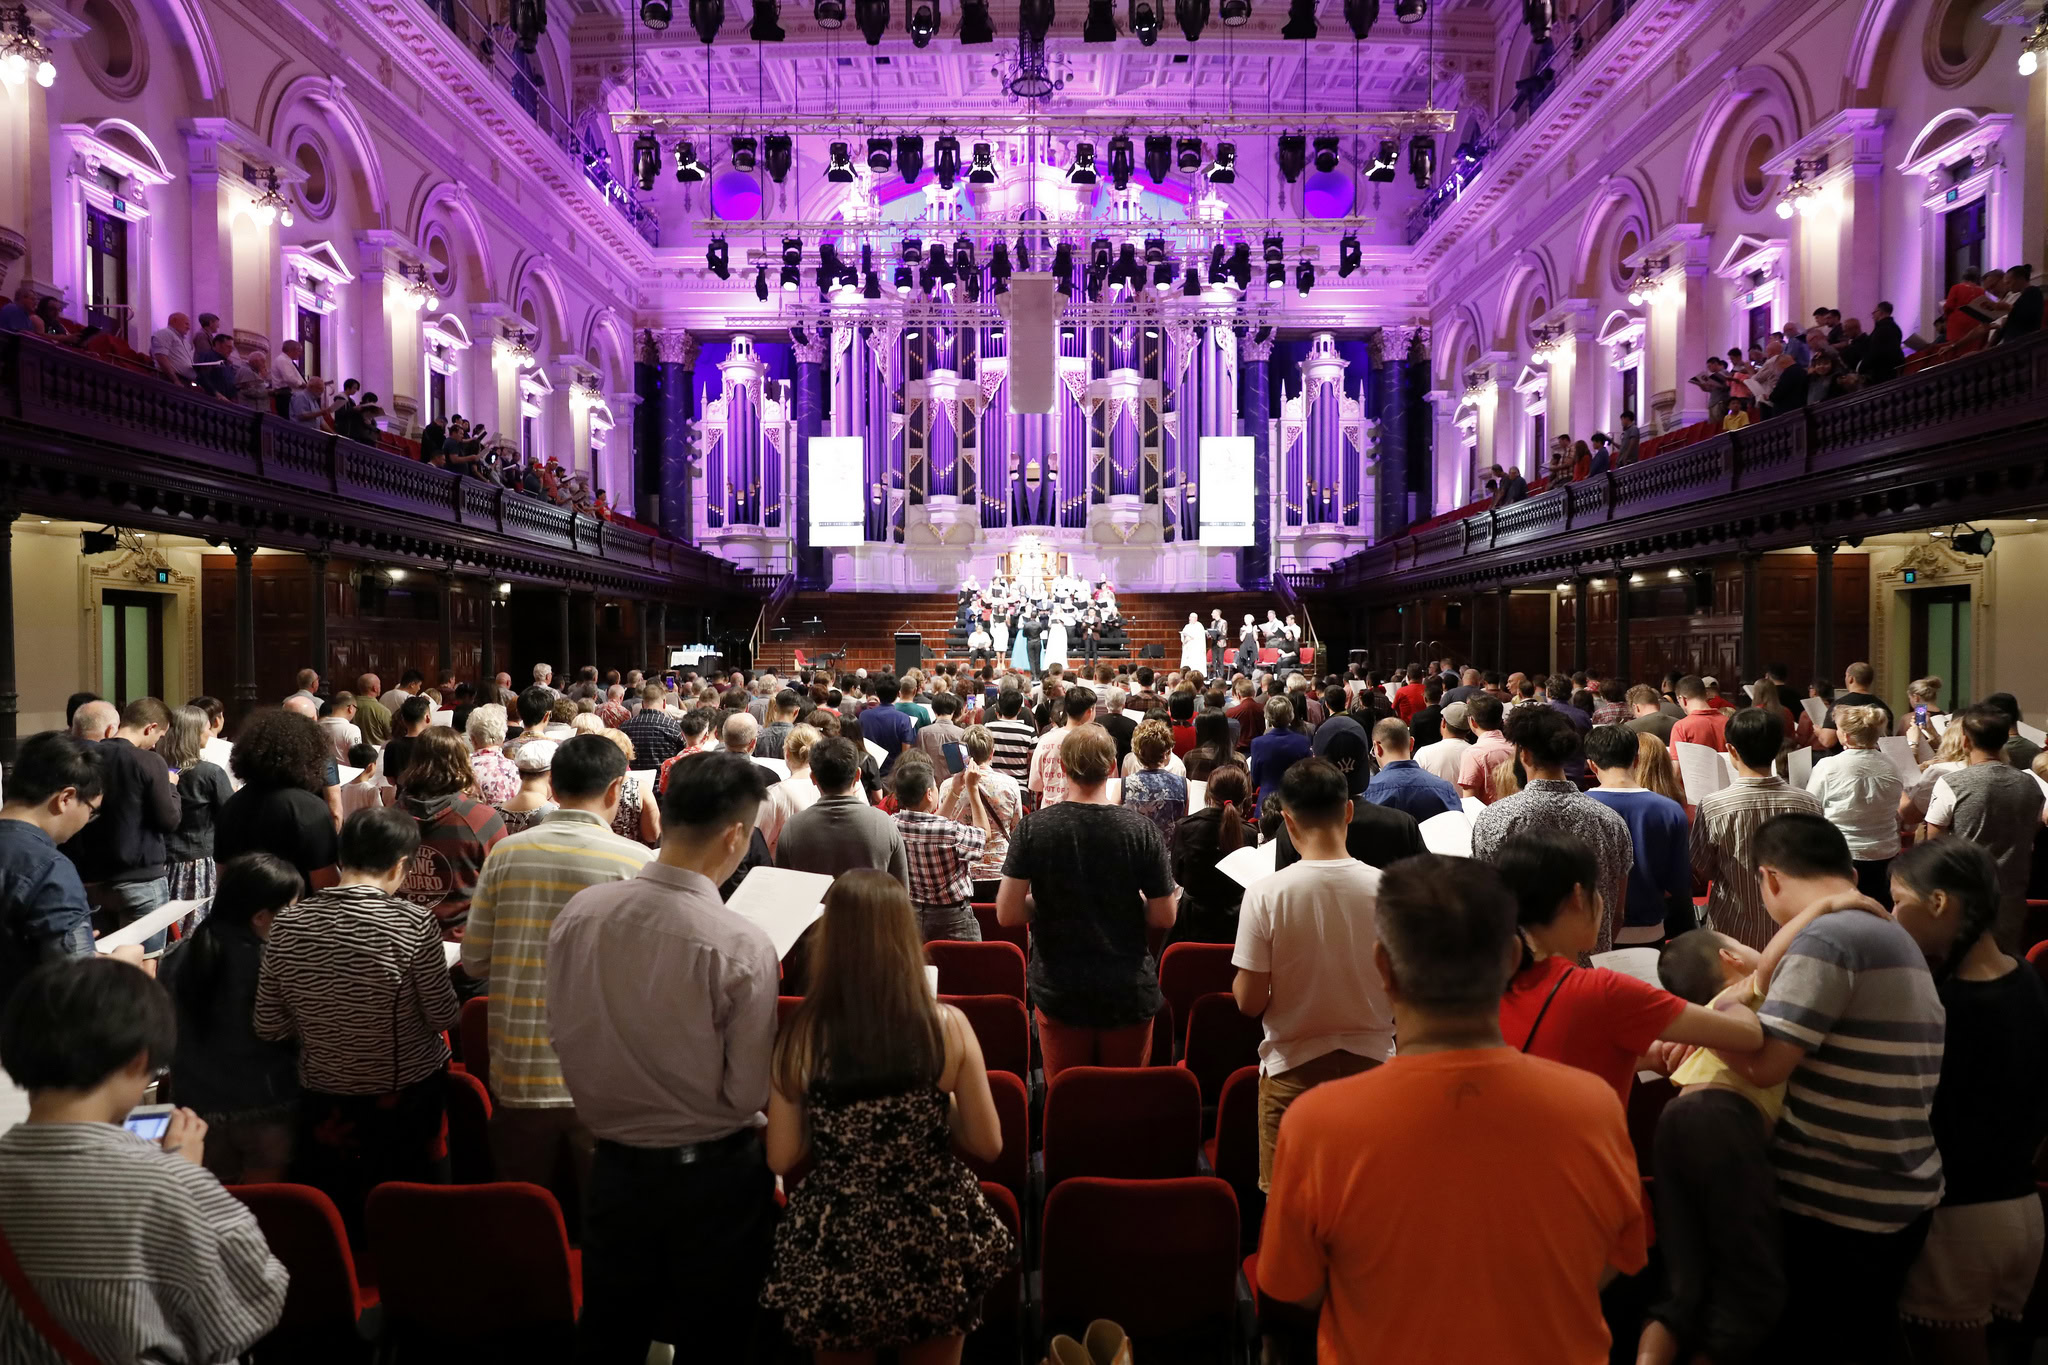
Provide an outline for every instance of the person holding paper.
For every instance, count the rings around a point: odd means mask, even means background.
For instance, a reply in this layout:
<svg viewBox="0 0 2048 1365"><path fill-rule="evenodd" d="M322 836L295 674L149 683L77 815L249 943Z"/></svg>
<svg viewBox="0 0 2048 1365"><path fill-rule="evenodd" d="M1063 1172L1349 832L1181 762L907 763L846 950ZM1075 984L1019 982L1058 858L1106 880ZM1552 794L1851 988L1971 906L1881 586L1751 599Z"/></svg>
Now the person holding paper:
<svg viewBox="0 0 2048 1365"><path fill-rule="evenodd" d="M2035 837L2042 824L2044 790L2031 772L2011 767L2005 752L2011 729L2008 714L1986 703L1966 709L1953 723L1963 725L1970 745L1964 768L1937 779L1928 803L1924 826L1934 835L1953 834L1984 846L1998 865L2000 903L1992 935L2004 952L2016 953L2026 913L2026 889Z"/></svg>
<svg viewBox="0 0 2048 1365"><path fill-rule="evenodd" d="M695 1358L734 1362L754 1360L766 1344L757 1302L773 1256L775 1182L761 1142L761 1113L769 1101L779 968L774 942L759 924L726 908L717 891L747 856L766 789L764 769L741 755L713 752L676 767L662 802L661 851L632 878L580 890L562 907L548 935L545 974L550 1039L577 1114L596 1139L583 1236L584 1307L578 1326L578 1359L597 1362L643 1361L654 1339L690 1343Z"/></svg>
<svg viewBox="0 0 2048 1365"><path fill-rule="evenodd" d="M938 811L941 816L987 829L987 841L970 869L974 902L994 903L1010 841L1023 817L1021 784L994 767L995 740L990 726L976 724L965 729L961 743L967 762L966 768L946 779L940 793Z"/></svg>
<svg viewBox="0 0 2048 1365"><path fill-rule="evenodd" d="M1841 744L1834 725L1834 712L1837 707L1875 706L1885 714L1884 733L1891 733L1895 727L1894 712L1886 703L1869 690L1875 683L1875 670L1869 662L1858 661L1849 665L1844 673L1845 690L1837 692L1829 706L1827 714L1816 730L1816 742L1831 754L1840 752Z"/></svg>
<svg viewBox="0 0 2048 1365"><path fill-rule="evenodd" d="M1474 738L1470 747L1461 755L1459 773L1456 782L1461 794L1486 802L1493 801L1496 774L1500 769L1511 766L1514 760L1514 748L1502 731L1504 710L1502 702L1492 695L1480 694L1467 703L1466 717Z"/></svg>
<svg viewBox="0 0 2048 1365"><path fill-rule="evenodd" d="M1038 796L1038 809L1045 809L1065 799L1068 776L1059 756L1066 738L1079 729L1094 729L1108 738L1108 732L1094 723L1096 694L1090 687L1077 685L1066 690L1054 715L1064 717L1065 726L1054 726L1038 738L1030 761L1027 789Z"/></svg>
<svg viewBox="0 0 2048 1365"><path fill-rule="evenodd" d="M1665 712L1660 694L1654 687L1639 684L1628 689L1624 697L1632 717L1624 723L1638 732L1652 734L1667 746L1677 719Z"/></svg>
<svg viewBox="0 0 2048 1365"><path fill-rule="evenodd" d="M783 759L788 768L788 776L771 785L760 815L760 829L772 858L789 820L818 802L820 792L810 771L810 755L825 736L813 724L801 723L792 728L784 742Z"/></svg>
<svg viewBox="0 0 2048 1365"><path fill-rule="evenodd" d="M1712 882L1705 912L1706 925L1760 952L1767 946L1776 928L1762 901L1753 849L1758 830L1773 817L1787 813L1822 814L1821 800L1777 777L1772 769L1782 742L1782 728L1774 716L1748 708L1730 718L1726 732L1737 775L1731 784L1698 802L1690 839L1694 880Z"/></svg>
<svg viewBox="0 0 2048 1365"><path fill-rule="evenodd" d="M1720 752L1727 751L1726 729L1729 714L1713 705L1717 697L1701 678L1695 675L1686 675L1679 680L1675 692L1686 714L1671 726L1667 740L1668 744L1693 743Z"/></svg>
<svg viewBox="0 0 2048 1365"><path fill-rule="evenodd" d="M1153 1023L1162 1003L1147 932L1172 928L1178 901L1164 843L1152 823L1139 814L1110 804L1106 786L1115 762L1114 744L1101 728L1083 724L1066 731L1058 753L1065 779L1065 799L1025 818L1012 840L997 898L998 920L1007 927L1032 926L1030 982L1048 1082L1060 1070L1076 1065L1138 1066L1149 1056Z"/></svg>
<svg viewBox="0 0 2048 1365"><path fill-rule="evenodd" d="M987 844L988 832L980 823L960 821L938 814L937 778L933 767L919 758L899 764L894 784L898 808L895 821L906 850L911 900L923 940L981 941L979 922L972 909L972 866ZM980 774L961 774L969 796L979 786ZM966 806L971 819L982 814L978 802Z"/></svg>
<svg viewBox="0 0 2048 1365"><path fill-rule="evenodd" d="M1184 769L1176 774L1169 765L1175 761L1171 728L1158 720L1147 720L1135 730L1130 760L1126 760L1120 804L1151 820L1170 849L1174 828L1188 811L1189 791Z"/></svg>
<svg viewBox="0 0 2048 1365"><path fill-rule="evenodd" d="M917 719L897 706L894 700L901 688L894 675L884 674L876 682L877 704L862 711L858 719L859 738L882 748L880 775L886 777L893 772L899 756L915 747Z"/></svg>
<svg viewBox="0 0 2048 1365"><path fill-rule="evenodd" d="M169 709L157 698L140 697L118 710L106 701L87 702L73 718L73 735L96 743L103 767L103 793L99 816L64 845L64 853L74 861L103 930L119 928L170 900L164 837L177 829L183 812L165 762L154 750L170 721ZM157 934L144 945L153 953L164 947L165 935Z"/></svg>
<svg viewBox="0 0 2048 1365"><path fill-rule="evenodd" d="M957 721L961 698L948 691L940 691L932 697L930 705L933 719L917 731L916 744L936 772L944 775L950 771L945 754L945 745L959 743L965 731Z"/></svg>
<svg viewBox="0 0 2048 1365"><path fill-rule="evenodd" d="M1243 767L1228 763L1213 768L1203 790L1203 806L1177 821L1170 844L1173 879L1181 888L1181 906L1168 942L1235 943L1244 885L1219 868L1219 864L1242 848L1259 844L1257 821L1247 818L1251 809L1249 779Z"/></svg>
<svg viewBox="0 0 2048 1365"><path fill-rule="evenodd" d="M205 901L213 896L215 885L214 836L219 816L234 789L225 770L201 756L209 728L205 711L189 705L171 711L171 726L157 744L158 755L165 761L179 800L181 816L177 829L165 835L170 900Z"/></svg>
<svg viewBox="0 0 2048 1365"><path fill-rule="evenodd" d="M1378 871L1349 856L1346 843L1353 803L1345 776L1327 760L1311 758L1289 768L1279 785L1284 821L1301 860L1246 889L1238 919L1232 993L1242 1013L1262 1020L1258 1111L1261 1190L1269 1189L1282 1116L1295 1101L1318 1084L1357 1074L1385 1062L1392 1048L1392 1011L1375 967Z"/></svg>
<svg viewBox="0 0 2048 1365"><path fill-rule="evenodd" d="M1680 802L1641 786L1634 775L1642 745L1656 743L1655 738L1619 725L1602 725L1589 732L1585 746L1589 764L1595 771L1599 786L1586 794L1621 817L1629 828L1634 854L1629 876L1625 913L1614 934L1615 945L1654 944L1695 927L1687 816Z"/></svg>
<svg viewBox="0 0 2048 1365"><path fill-rule="evenodd" d="M1890 907L1889 865L1900 849L1898 810L1906 785L1897 765L1878 748L1886 717L1877 707L1836 707L1833 725L1844 747L1842 753L1821 759L1813 768L1804 789L1821 801L1825 817L1844 832L1855 864L1858 890L1881 905Z"/></svg>
<svg viewBox="0 0 2048 1365"><path fill-rule="evenodd" d="M422 846L400 894L435 915L448 942L461 940L480 871L489 852L507 833L507 823L495 807L474 797L474 778L465 746L450 728L435 726L414 740L408 783L398 806L417 821Z"/></svg>
<svg viewBox="0 0 2048 1365"><path fill-rule="evenodd" d="M891 816L869 804L860 786L860 752L851 740L842 737L823 740L811 752L809 769L820 795L811 807L792 816L783 827L774 861L778 867L833 876L860 866L884 871L909 885L908 856L902 834ZM701 760L693 759L675 769L677 777Z"/></svg>

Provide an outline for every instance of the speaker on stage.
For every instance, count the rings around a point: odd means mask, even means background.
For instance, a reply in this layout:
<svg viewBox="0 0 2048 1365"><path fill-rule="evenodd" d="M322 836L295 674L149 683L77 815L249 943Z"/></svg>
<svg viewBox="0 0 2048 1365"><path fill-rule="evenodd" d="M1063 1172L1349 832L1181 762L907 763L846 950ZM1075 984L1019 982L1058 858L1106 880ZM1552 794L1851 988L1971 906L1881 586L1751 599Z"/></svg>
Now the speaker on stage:
<svg viewBox="0 0 2048 1365"><path fill-rule="evenodd" d="M1369 665L1369 651L1361 648L1354 648L1349 651L1349 663L1356 666L1365 667Z"/></svg>
<svg viewBox="0 0 2048 1365"><path fill-rule="evenodd" d="M920 667L924 655L922 635L914 631L900 631L895 634L895 670L898 677Z"/></svg>
<svg viewBox="0 0 2048 1365"><path fill-rule="evenodd" d="M1163 644L1155 643L1142 646L1139 657L1143 659L1163 659L1165 648Z"/></svg>

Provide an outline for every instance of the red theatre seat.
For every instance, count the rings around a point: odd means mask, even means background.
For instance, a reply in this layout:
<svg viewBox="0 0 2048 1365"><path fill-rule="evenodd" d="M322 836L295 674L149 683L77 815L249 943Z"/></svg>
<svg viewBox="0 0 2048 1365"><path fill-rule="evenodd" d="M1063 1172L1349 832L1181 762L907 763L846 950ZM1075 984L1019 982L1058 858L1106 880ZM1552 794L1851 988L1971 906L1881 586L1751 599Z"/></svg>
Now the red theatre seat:
<svg viewBox="0 0 2048 1365"><path fill-rule="evenodd" d="M2026 950L2026 959L2042 977L2044 984L2048 984L2048 939L2034 944Z"/></svg>
<svg viewBox="0 0 2048 1365"><path fill-rule="evenodd" d="M1007 1072L990 1072L988 1077L1002 1132L1003 1149L994 1160L985 1162L962 1153L960 1158L981 1181L998 1184L1022 1198L1029 1181L1029 1094L1023 1081Z"/></svg>
<svg viewBox="0 0 2048 1365"><path fill-rule="evenodd" d="M1207 1346L1216 1358L1230 1358L1239 1268L1238 1211L1230 1186L1215 1177L1198 1176L1167 1180L1074 1179L1057 1186L1048 1197L1043 1224L1042 1287L1046 1331L1080 1335L1089 1321L1111 1319L1139 1342L1173 1341Z"/></svg>
<svg viewBox="0 0 2048 1365"><path fill-rule="evenodd" d="M555 1197L540 1186L517 1182L445 1187L392 1181L375 1187L368 1195L366 1217L369 1243L377 1268L384 1310L383 1341L389 1347L413 1346L451 1358L479 1359L495 1349L523 1359L567 1358L573 1350L574 1327L581 1303L580 1262L571 1249Z"/></svg>
<svg viewBox="0 0 2048 1365"><path fill-rule="evenodd" d="M1263 1027L1259 1019L1244 1016L1230 994L1212 993L1197 998L1188 1019L1182 1066L1199 1081L1204 1108L1218 1105L1225 1081L1239 1068L1257 1065L1259 1046L1263 1038Z"/></svg>
<svg viewBox="0 0 2048 1365"><path fill-rule="evenodd" d="M370 1345L357 1334L361 1314L377 1302L377 1289L361 1284L340 1215L327 1194L308 1186L281 1183L229 1186L226 1191L244 1204L254 1216L273 1255L285 1266L290 1278L282 1317L254 1353L259 1360L359 1361L368 1357Z"/></svg>
<svg viewBox="0 0 2048 1365"><path fill-rule="evenodd" d="M1165 1179L1195 1174L1201 1138L1201 1100L1199 1084L1189 1072L1169 1067L1123 1068L1077 1067L1061 1071L1050 1083L1044 1109L1044 1158L1047 1189L1073 1177L1094 1176L1122 1179Z"/></svg>
<svg viewBox="0 0 2048 1365"><path fill-rule="evenodd" d="M1231 963L1234 945L1186 942L1169 945L1159 960L1158 978L1161 992L1172 1005L1175 1018L1182 1021L1189 1019L1195 1002L1199 997L1216 992L1228 993L1232 990L1236 969Z"/></svg>
<svg viewBox="0 0 2048 1365"><path fill-rule="evenodd" d="M1259 1072L1257 1066L1245 1066L1232 1073L1223 1085L1214 1138L1206 1147L1213 1172L1231 1186L1241 1207L1241 1239L1246 1246L1257 1247L1265 1196L1258 1186L1259 1162L1258 1091Z"/></svg>
<svg viewBox="0 0 2048 1365"><path fill-rule="evenodd" d="M457 1029L463 1068L489 1090L490 1076L488 996L477 996L464 1002L460 1011Z"/></svg>
<svg viewBox="0 0 2048 1365"><path fill-rule="evenodd" d="M447 1143L452 1179L457 1184L474 1186L496 1180L495 1167L488 1134L493 1105L489 1094L478 1077L464 1071L451 1070L447 1074Z"/></svg>
<svg viewBox="0 0 2048 1365"><path fill-rule="evenodd" d="M994 903L975 902L972 908L979 923L982 940L986 942L1009 942L1028 955L1028 930L1026 926L1004 926L999 923Z"/></svg>
<svg viewBox="0 0 2048 1365"><path fill-rule="evenodd" d="M943 940L926 944L927 960L939 969L938 991L942 995L1010 995L1021 1001L1025 998L1026 959L1022 950L1007 942L970 942Z"/></svg>
<svg viewBox="0 0 2048 1365"><path fill-rule="evenodd" d="M940 996L941 1002L954 1006L965 1015L981 1046L985 1066L990 1072L1005 1071L1027 1081L1030 1073L1030 1041L1028 1017L1023 1001L1015 995Z"/></svg>

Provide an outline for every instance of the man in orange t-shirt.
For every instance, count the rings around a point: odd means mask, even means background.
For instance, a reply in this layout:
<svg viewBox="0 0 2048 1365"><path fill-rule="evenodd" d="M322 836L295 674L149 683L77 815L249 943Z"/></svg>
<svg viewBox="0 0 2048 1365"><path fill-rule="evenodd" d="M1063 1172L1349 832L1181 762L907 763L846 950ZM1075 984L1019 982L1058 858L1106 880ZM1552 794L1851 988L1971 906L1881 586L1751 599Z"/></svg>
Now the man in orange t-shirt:
<svg viewBox="0 0 2048 1365"><path fill-rule="evenodd" d="M1317 1086L1296 1100L1282 1120L1256 1272L1271 1334L1300 1346L1321 1308L1318 1351L1321 1362L1541 1362L1545 1365L1604 1365L1611 1347L1599 1293L1613 1273L1636 1273L1646 1262L1646 1228L1640 1183L1620 1101L1596 1076L1506 1048L1499 1032L1499 997L1516 959L1514 901L1490 866L1427 854L1388 867L1380 877L1375 962L1394 1012L1400 1054L1371 1072Z"/></svg>
<svg viewBox="0 0 2048 1365"><path fill-rule="evenodd" d="M1709 691L1702 679L1691 674L1679 680L1674 692L1687 715L1673 724L1670 735L1671 743L1692 743L1706 746L1720 752L1727 751L1726 737L1727 713L1714 707Z"/></svg>

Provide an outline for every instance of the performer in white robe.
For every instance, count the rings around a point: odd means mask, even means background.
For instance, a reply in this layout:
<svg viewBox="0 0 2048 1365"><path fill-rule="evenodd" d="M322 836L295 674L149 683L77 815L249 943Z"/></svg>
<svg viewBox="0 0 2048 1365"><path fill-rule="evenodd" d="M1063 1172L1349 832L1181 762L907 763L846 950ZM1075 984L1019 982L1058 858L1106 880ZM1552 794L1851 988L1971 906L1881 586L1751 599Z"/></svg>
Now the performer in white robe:
<svg viewBox="0 0 2048 1365"><path fill-rule="evenodd" d="M1187 622L1180 631L1181 650L1180 667L1184 670L1195 671L1204 670L1207 635L1198 614L1190 612Z"/></svg>
<svg viewBox="0 0 2048 1365"><path fill-rule="evenodd" d="M989 628L991 634L993 655L998 661L1007 659L1009 654L1009 635L1008 616L999 609L992 618Z"/></svg>
<svg viewBox="0 0 2048 1365"><path fill-rule="evenodd" d="M1065 608L1055 608L1051 615L1043 664L1047 667L1054 663L1067 665L1068 634L1069 618Z"/></svg>

